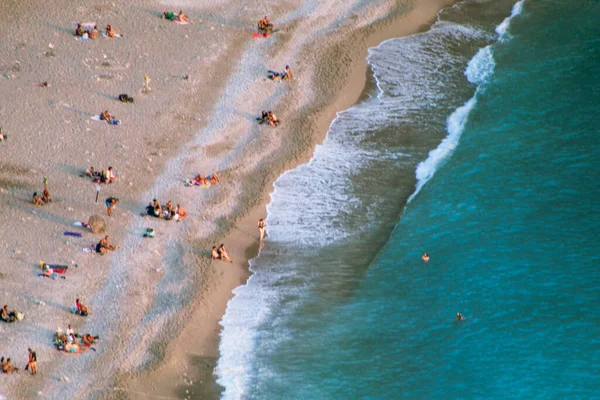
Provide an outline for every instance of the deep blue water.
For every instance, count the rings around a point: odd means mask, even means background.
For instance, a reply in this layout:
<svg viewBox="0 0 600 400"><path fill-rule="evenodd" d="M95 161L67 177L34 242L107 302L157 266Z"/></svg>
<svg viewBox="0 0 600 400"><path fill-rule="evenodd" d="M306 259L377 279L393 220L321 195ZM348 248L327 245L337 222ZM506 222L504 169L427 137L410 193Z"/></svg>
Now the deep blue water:
<svg viewBox="0 0 600 400"><path fill-rule="evenodd" d="M225 316L217 373L226 398L271 399L438 398L600 399L600 252L600 183L600 83L600 1L525 0L510 12L514 1L466 2L445 12L428 33L386 42L371 52L370 59L380 88L378 95L340 115L310 163L284 175L276 184L268 212L268 240L252 267L254 274L245 286L238 288ZM302 184L316 173L328 176L322 183ZM432 257L428 263L420 261L423 251ZM461 312L468 320L456 321L455 312ZM375 108L379 117L366 120Z"/></svg>

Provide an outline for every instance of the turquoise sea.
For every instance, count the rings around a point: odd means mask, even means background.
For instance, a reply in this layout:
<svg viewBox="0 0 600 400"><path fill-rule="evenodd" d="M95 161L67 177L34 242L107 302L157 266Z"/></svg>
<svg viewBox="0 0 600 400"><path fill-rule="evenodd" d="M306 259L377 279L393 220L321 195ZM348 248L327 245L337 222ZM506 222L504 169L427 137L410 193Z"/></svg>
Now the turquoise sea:
<svg viewBox="0 0 600 400"><path fill-rule="evenodd" d="M600 213L597 208L600 198L600 2L588 0L466 1L443 11L428 31L410 37L388 40L370 51L369 60L378 88L369 98L339 115L310 162L284 174L276 183L268 210L266 244L251 265L253 274L246 285L237 288L224 317L216 376L226 399L600 399ZM456 321L455 312L461 312L468 320ZM425 251L431 256L427 264L420 259Z"/></svg>

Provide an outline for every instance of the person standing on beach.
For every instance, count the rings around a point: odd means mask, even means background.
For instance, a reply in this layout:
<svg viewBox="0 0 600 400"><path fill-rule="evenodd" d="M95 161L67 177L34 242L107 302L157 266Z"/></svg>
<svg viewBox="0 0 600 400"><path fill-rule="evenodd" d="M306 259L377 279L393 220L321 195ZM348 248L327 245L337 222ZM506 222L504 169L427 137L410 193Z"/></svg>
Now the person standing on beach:
<svg viewBox="0 0 600 400"><path fill-rule="evenodd" d="M110 197L106 199L105 203L107 207L107 210L108 216L111 216L114 208L119 200L118 198Z"/></svg>
<svg viewBox="0 0 600 400"><path fill-rule="evenodd" d="M48 180L45 176L43 179L43 183L44 187L42 195L42 201L46 204L52 201L50 195L48 188L48 183L47 185Z"/></svg>
<svg viewBox="0 0 600 400"><path fill-rule="evenodd" d="M29 354L29 358L26 370L29 369L32 375L36 375L37 371L37 353L30 348L28 350Z"/></svg>
<svg viewBox="0 0 600 400"><path fill-rule="evenodd" d="M261 218L258 222L259 234L260 242L263 242L265 235L265 228L266 224L263 218Z"/></svg>

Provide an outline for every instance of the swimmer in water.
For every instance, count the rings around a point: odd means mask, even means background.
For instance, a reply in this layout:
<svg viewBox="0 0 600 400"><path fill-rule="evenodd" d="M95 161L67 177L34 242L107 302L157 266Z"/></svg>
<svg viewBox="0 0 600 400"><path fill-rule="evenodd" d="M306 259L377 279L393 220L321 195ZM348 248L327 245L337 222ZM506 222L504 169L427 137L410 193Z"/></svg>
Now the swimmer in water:
<svg viewBox="0 0 600 400"><path fill-rule="evenodd" d="M426 253L425 252L422 256L422 260L425 262L428 262L429 260L429 255Z"/></svg>
<svg viewBox="0 0 600 400"><path fill-rule="evenodd" d="M462 321L467 319L459 312L457 312L456 315L457 320Z"/></svg>

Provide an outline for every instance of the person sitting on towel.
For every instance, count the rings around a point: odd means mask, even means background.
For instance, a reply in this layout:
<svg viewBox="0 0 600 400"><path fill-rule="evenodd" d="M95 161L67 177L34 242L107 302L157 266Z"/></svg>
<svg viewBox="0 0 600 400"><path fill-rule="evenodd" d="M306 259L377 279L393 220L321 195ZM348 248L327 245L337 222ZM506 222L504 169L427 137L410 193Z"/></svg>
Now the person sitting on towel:
<svg viewBox="0 0 600 400"><path fill-rule="evenodd" d="M107 183L111 183L117 181L118 178L117 177L112 167L113 166L109 166L106 174L107 182Z"/></svg>
<svg viewBox="0 0 600 400"><path fill-rule="evenodd" d="M13 366L10 358L8 358L2 367L2 371L5 373L9 374L15 371L19 369Z"/></svg>
<svg viewBox="0 0 600 400"><path fill-rule="evenodd" d="M10 323L16 321L17 318L16 311L10 311L9 312L7 304L6 306L5 304L1 311L0 315L0 319L1 319L6 322Z"/></svg>
<svg viewBox="0 0 600 400"><path fill-rule="evenodd" d="M211 253L211 257L213 260L218 259L220 259L220 255L216 246L213 246Z"/></svg>
<svg viewBox="0 0 600 400"><path fill-rule="evenodd" d="M34 192L33 195L32 200L34 205L39 206L44 205L44 203L42 199L37 195L37 192Z"/></svg>
<svg viewBox="0 0 600 400"><path fill-rule="evenodd" d="M104 120L108 122L111 122L113 118L112 117L109 113L107 109L100 114L100 120Z"/></svg>
<svg viewBox="0 0 600 400"><path fill-rule="evenodd" d="M153 199L153 205L152 203L153 209L153 216L160 218L162 218L164 214L163 210L158 200L157 199Z"/></svg>
<svg viewBox="0 0 600 400"><path fill-rule="evenodd" d="M194 182L195 182L199 185L204 185L209 183L209 182L208 178L205 177L200 174L199 174L194 178Z"/></svg>
<svg viewBox="0 0 600 400"><path fill-rule="evenodd" d="M81 24L77 24L76 33L75 31L75 36L80 37L82 37L84 33Z"/></svg>
<svg viewBox="0 0 600 400"><path fill-rule="evenodd" d="M177 15L176 20L180 22L189 22L188 18L184 13L181 9Z"/></svg>
<svg viewBox="0 0 600 400"><path fill-rule="evenodd" d="M293 80L293 73L289 65L286 65L284 73L282 77L283 80Z"/></svg>
<svg viewBox="0 0 600 400"><path fill-rule="evenodd" d="M216 172L209 177L211 185L217 185L219 182L219 177Z"/></svg>
<svg viewBox="0 0 600 400"><path fill-rule="evenodd" d="M115 36L115 32L111 25L107 25L106 28L106 33L109 38L114 38Z"/></svg>
<svg viewBox="0 0 600 400"><path fill-rule="evenodd" d="M258 30L261 31L262 31L268 34L274 27L274 26L269 20L267 16L266 15L263 19L258 22Z"/></svg>
<svg viewBox="0 0 600 400"><path fill-rule="evenodd" d="M164 217L166 220L170 220L173 219L174 213L174 208L173 204L171 200L169 200L165 205L163 209L164 213Z"/></svg>
<svg viewBox="0 0 600 400"><path fill-rule="evenodd" d="M275 126L279 125L279 121L276 115L271 111L269 111L267 116L268 124L271 126Z"/></svg>
<svg viewBox="0 0 600 400"><path fill-rule="evenodd" d="M89 310L88 306L87 306L82 303L81 303L79 297L78 299L77 297L76 302L77 313L83 316L87 316L89 314Z"/></svg>
<svg viewBox="0 0 600 400"><path fill-rule="evenodd" d="M88 34L91 39L96 39L98 35L98 30L96 24L93 29L94 30L89 31Z"/></svg>
<svg viewBox="0 0 600 400"><path fill-rule="evenodd" d="M185 211L184 208L179 205L181 204L177 204L175 211L174 219L178 222L180 221L188 215Z"/></svg>
<svg viewBox="0 0 600 400"><path fill-rule="evenodd" d="M96 246L96 252L103 254L107 253L109 251L115 250L119 248L119 246L117 245L110 244L108 240L108 235L106 235Z"/></svg>

